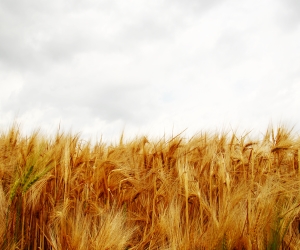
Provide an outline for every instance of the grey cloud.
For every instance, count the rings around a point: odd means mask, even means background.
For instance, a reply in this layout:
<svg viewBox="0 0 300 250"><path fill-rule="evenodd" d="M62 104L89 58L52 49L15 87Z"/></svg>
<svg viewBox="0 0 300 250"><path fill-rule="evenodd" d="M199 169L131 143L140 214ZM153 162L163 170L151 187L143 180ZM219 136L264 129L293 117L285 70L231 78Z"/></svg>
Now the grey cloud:
<svg viewBox="0 0 300 250"><path fill-rule="evenodd" d="M48 84L42 88L37 84L26 85L19 94L12 97L10 101L4 107L3 111L13 111L20 114L26 113L27 111L37 107L43 109L51 106L53 108L64 117L73 116L76 109L83 110L93 116L109 122L118 120L122 120L127 123L138 124L144 123L150 120L157 111L158 104L153 91L150 87L133 84L119 85L121 84L90 85L87 89L85 85L79 85L65 84L62 82L58 85L52 87Z"/></svg>
<svg viewBox="0 0 300 250"><path fill-rule="evenodd" d="M290 30L294 30L299 27L300 21L300 14L299 16L300 10L300 1L296 0L277 0L282 4L283 8L278 12L278 20L279 24L283 29L288 31Z"/></svg>
<svg viewBox="0 0 300 250"><path fill-rule="evenodd" d="M289 7L295 11L299 11L300 9L300 2L297 0L280 0L283 2L289 6Z"/></svg>
<svg viewBox="0 0 300 250"><path fill-rule="evenodd" d="M104 15L103 11L98 13L96 12L89 13L93 9L72 10L66 13L65 10L69 7L64 5L62 1L54 1L43 3L39 1L1 1L0 6L0 62L4 63L7 67L13 67L19 70L26 70L30 69L35 71L42 68L47 69L48 64L69 60L73 58L78 53L92 51L96 49L104 51L111 46L111 41L106 37L102 27L104 25L98 17ZM85 8L91 8L90 5Z"/></svg>
<svg viewBox="0 0 300 250"><path fill-rule="evenodd" d="M120 35L120 37L126 37L131 40L136 41L145 41L150 42L154 40L157 40L168 37L168 35L173 31L170 31L170 27L163 23L161 23L157 20L147 17L149 18L144 18L138 22L133 24L130 26L125 28Z"/></svg>
<svg viewBox="0 0 300 250"><path fill-rule="evenodd" d="M112 121L120 119L131 122L136 124L140 124L150 120L154 115L157 111L158 105L157 100L154 99L153 90L149 87L145 86L131 85L129 84L125 86L112 86L104 88L98 95L94 95L88 103L94 115L103 119L110 121Z"/></svg>
<svg viewBox="0 0 300 250"><path fill-rule="evenodd" d="M171 29L168 25L173 22L171 21L165 25L164 20L159 20L159 15L164 14L159 12L158 18L150 12L136 13L132 16L127 13L128 9L120 10L120 6L112 5L107 2L99 1L99 3L93 2L87 2L85 5L75 1L64 4L60 1L48 2L43 4L39 1L4 1L0 3L0 11L4 14L0 16L0 38L1 42L0 47L0 61L9 67L12 66L19 70L22 69L28 70L47 69L49 64L62 62L71 60L79 53L87 53L95 51L105 54L116 52L118 53L136 48L138 43L153 40L160 39L169 35Z"/></svg>
<svg viewBox="0 0 300 250"><path fill-rule="evenodd" d="M239 32L237 32L233 30L226 30L219 38L216 42L215 47L213 53L216 57L216 62L220 63L224 68L230 67L239 63L246 57L246 43L243 39L243 35Z"/></svg>
<svg viewBox="0 0 300 250"><path fill-rule="evenodd" d="M19 69L27 69L31 67L40 67L43 55L40 54L39 45L35 40L35 36L39 36L43 30L47 29L48 26L42 25L47 17L47 13L44 5L37 1L1 1L0 6L0 37L1 41L0 46L0 59L7 67L11 67Z"/></svg>
<svg viewBox="0 0 300 250"><path fill-rule="evenodd" d="M186 28L185 20L191 11L202 12L220 2L219 0L211 1L203 1L173 2L167 1L147 2L147 4L139 2L128 4L109 1L57 1L45 2L32 0L28 1L5 1L0 2L0 61L8 67L12 67L18 70L29 70L34 72L47 70L52 64L70 62L78 53L91 53L96 52L101 54L120 53L131 54L141 46L166 39L169 43L173 36L178 31ZM134 3L136 8L132 8Z"/></svg>
<svg viewBox="0 0 300 250"><path fill-rule="evenodd" d="M65 61L72 60L76 54L83 52L88 52L93 50L91 43L88 38L83 35L79 32L70 32L68 33L61 32L52 36L47 42L43 44L42 53L48 57L52 62L60 62Z"/></svg>
<svg viewBox="0 0 300 250"><path fill-rule="evenodd" d="M103 11L111 11L112 9L115 5L115 1L105 0L87 0L83 1L79 0L74 0L72 1L65 1L63 10L66 11L76 11L81 12L85 10L96 9Z"/></svg>
<svg viewBox="0 0 300 250"><path fill-rule="evenodd" d="M198 15L214 7L219 4L221 4L225 2L224 0L195 0L183 1L179 0L171 1L167 1L171 4L175 3L179 6L181 10L184 9L188 10L191 14Z"/></svg>

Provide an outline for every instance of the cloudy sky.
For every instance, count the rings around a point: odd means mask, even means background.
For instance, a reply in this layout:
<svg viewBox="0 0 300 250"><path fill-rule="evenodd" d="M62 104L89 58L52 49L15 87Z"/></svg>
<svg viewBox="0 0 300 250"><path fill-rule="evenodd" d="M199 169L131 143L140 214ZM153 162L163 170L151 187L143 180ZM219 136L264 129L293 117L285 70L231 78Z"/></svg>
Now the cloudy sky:
<svg viewBox="0 0 300 250"><path fill-rule="evenodd" d="M185 129L187 136L205 130L220 130L224 128L264 131L271 121L275 125L281 122L300 130L300 2L296 0L188 0L130 0L126 1L100 0L75 0L71 1L53 0L0 0L0 129L6 129L15 121L19 122L24 131L40 128L47 133L54 133L58 127L80 133L85 138L97 138L101 135L106 141L118 137L123 129L128 136L145 134L156 136L179 132Z"/></svg>

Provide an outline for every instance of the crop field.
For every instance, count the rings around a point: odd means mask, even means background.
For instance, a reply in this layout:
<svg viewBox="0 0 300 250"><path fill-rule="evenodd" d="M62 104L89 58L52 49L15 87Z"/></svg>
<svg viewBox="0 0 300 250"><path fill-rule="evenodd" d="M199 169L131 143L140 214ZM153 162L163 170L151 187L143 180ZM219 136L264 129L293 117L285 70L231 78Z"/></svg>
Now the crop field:
<svg viewBox="0 0 300 250"><path fill-rule="evenodd" d="M200 133L189 139L180 134L169 138L164 137L152 140L145 136L126 141L121 135L119 143L109 144L101 142L94 144L82 140L79 135L57 131L56 135L48 137L37 132L23 137L18 126L13 126L5 132L0 133L0 249L52 249L63 250L110 249L114 250L137 249L300 249L300 138L284 127L268 129L260 139L251 138L251 133L239 136L233 133Z"/></svg>

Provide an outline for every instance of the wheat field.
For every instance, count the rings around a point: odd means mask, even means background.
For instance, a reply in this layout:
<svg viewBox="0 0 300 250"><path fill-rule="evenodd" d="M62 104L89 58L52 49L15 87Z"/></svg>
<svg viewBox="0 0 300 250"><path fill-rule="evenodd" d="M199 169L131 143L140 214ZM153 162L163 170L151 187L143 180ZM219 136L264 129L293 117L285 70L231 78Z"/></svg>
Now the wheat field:
<svg viewBox="0 0 300 250"><path fill-rule="evenodd" d="M0 134L0 249L55 249L59 250L96 249L247 249L300 249L300 192L300 138L284 127L269 128L260 139L251 138L248 133L241 136L231 133L199 133L188 140L181 134L168 138L150 139L145 136L125 141L122 134L119 143L109 144L100 142L93 144L82 140L79 135L57 131L56 135L48 137L36 131L29 136L22 136L19 126L15 125Z"/></svg>

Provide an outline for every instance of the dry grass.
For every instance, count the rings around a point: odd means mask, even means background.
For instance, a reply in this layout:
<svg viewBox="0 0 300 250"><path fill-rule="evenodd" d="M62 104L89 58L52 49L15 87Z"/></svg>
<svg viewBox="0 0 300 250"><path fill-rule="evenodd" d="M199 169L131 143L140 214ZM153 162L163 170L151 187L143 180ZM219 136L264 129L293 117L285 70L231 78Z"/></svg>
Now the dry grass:
<svg viewBox="0 0 300 250"><path fill-rule="evenodd" d="M150 141L145 137L126 142L121 138L119 145L107 145L102 143L91 145L80 140L79 136L60 133L50 139L35 133L28 137L21 136L18 126L13 126L10 130L0 135L0 249L196 249L300 249L299 223L300 201L299 187L300 181L300 140L285 128L269 129L262 140L252 140L247 136L202 133L188 140L179 135L169 139Z"/></svg>

